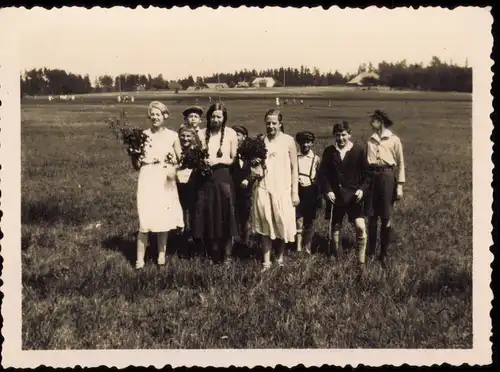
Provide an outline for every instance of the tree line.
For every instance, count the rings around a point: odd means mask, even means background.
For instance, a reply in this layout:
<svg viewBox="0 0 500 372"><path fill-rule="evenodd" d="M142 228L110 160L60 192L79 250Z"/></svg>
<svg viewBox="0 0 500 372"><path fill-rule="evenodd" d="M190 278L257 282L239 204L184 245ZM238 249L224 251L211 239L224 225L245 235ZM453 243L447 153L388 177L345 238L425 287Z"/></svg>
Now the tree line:
<svg viewBox="0 0 500 372"><path fill-rule="evenodd" d="M166 79L162 74L155 76L140 74L122 74L115 77L108 75L99 76L92 83L88 75L79 75L67 72L63 70L42 68L25 71L20 77L22 95L69 94L78 94L96 92L130 92L142 90L181 90L190 87L205 87L207 83L225 83L231 88L238 86L243 82L250 84L256 77L272 77L276 82L276 86L322 86L345 85L353 78L363 72L369 72L374 73L362 79L363 85L372 86L385 86L396 89L409 89L418 90L472 92L472 69L466 63L464 67L453 63L442 62L438 57L433 57L428 65L418 64L408 64L405 60L395 63L383 61L376 67L371 64L363 64L358 67L357 73L344 75L337 71L324 73L315 67L300 66L300 68L286 67L258 71L245 69L231 73L216 73L210 76L199 76L195 78L191 75L183 79L173 80Z"/></svg>

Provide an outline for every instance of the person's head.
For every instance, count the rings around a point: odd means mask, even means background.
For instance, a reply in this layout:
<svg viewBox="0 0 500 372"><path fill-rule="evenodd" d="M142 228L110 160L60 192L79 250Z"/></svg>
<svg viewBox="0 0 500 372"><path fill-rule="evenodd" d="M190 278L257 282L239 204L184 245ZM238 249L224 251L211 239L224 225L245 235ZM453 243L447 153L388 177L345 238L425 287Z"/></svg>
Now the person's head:
<svg viewBox="0 0 500 372"><path fill-rule="evenodd" d="M183 111L183 112L185 124L186 124L195 128L199 128L200 125L202 121L203 109L200 107L196 106L192 106Z"/></svg>
<svg viewBox="0 0 500 372"><path fill-rule="evenodd" d="M190 126L182 126L179 130L179 138L182 149L186 149L190 147L194 144L196 136L196 131Z"/></svg>
<svg viewBox="0 0 500 372"><path fill-rule="evenodd" d="M222 103L218 102L211 105L208 110L206 115L207 123L207 129L216 131L224 127L227 121L228 116L226 107Z"/></svg>
<svg viewBox="0 0 500 372"><path fill-rule="evenodd" d="M208 148L208 144L211 133L211 131L221 131L220 143L219 148L217 155L218 158L223 157L222 146L224 139L225 131L225 127L227 120L228 116L226 107L222 103L218 102L210 106L207 112L207 128L205 136L205 142Z"/></svg>
<svg viewBox="0 0 500 372"><path fill-rule="evenodd" d="M312 132L308 131L301 131L296 134L296 140L299 145L301 153L306 154L311 150L314 145L315 141L315 136Z"/></svg>
<svg viewBox="0 0 500 372"><path fill-rule="evenodd" d="M267 135L272 138L272 137L276 136L279 132L284 132L284 128L282 120L282 113L277 109L271 109L266 112L265 116L265 120Z"/></svg>
<svg viewBox="0 0 500 372"><path fill-rule="evenodd" d="M151 123L154 128L158 128L162 126L164 122L169 116L169 111L166 105L158 101L152 101L148 107L148 118L150 119Z"/></svg>
<svg viewBox="0 0 500 372"><path fill-rule="evenodd" d="M346 121L342 121L342 122L334 124L333 129L333 134L335 138L336 143L339 148L343 148L349 141L351 137L351 129L349 123Z"/></svg>
<svg viewBox="0 0 500 372"><path fill-rule="evenodd" d="M370 115L370 124L373 130L377 131L382 129L383 128L387 128L391 127L393 123L386 113L380 110L375 110L373 114Z"/></svg>
<svg viewBox="0 0 500 372"><path fill-rule="evenodd" d="M242 126L236 126L232 127L236 132L238 141L238 145L239 145L248 138L248 131L246 127Z"/></svg>

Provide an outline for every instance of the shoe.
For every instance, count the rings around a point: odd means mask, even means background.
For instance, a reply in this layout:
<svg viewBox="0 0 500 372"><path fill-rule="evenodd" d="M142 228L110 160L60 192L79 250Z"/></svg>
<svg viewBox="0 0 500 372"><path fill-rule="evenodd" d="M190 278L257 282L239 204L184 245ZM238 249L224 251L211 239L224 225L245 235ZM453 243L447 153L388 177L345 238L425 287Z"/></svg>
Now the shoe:
<svg viewBox="0 0 500 372"><path fill-rule="evenodd" d="M281 258L277 260L278 267L284 267L284 262L283 258Z"/></svg>
<svg viewBox="0 0 500 372"><path fill-rule="evenodd" d="M266 264L265 262L263 265L263 268L261 269L261 273L265 272L271 269L271 263Z"/></svg>
<svg viewBox="0 0 500 372"><path fill-rule="evenodd" d="M159 255L157 262L158 265L165 265L166 261L166 256L164 255Z"/></svg>
<svg viewBox="0 0 500 372"><path fill-rule="evenodd" d="M142 269L145 265L145 262L143 261L137 261L135 265L135 269L138 270Z"/></svg>

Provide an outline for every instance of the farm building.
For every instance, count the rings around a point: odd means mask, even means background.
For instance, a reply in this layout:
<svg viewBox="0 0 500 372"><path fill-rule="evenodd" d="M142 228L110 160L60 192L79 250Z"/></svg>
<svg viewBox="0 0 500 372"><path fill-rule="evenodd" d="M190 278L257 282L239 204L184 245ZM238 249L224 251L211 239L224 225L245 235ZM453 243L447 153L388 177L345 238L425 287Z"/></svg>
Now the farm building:
<svg viewBox="0 0 500 372"><path fill-rule="evenodd" d="M240 82L238 82L236 86L238 88L247 88L251 85L248 82L244 81Z"/></svg>
<svg viewBox="0 0 500 372"><path fill-rule="evenodd" d="M274 78L270 77L256 77L251 84L254 87L268 87L266 88L272 87L276 84L276 80Z"/></svg>
<svg viewBox="0 0 500 372"><path fill-rule="evenodd" d="M173 81L168 83L168 89L171 90L182 90L182 85L180 83Z"/></svg>
<svg viewBox="0 0 500 372"><path fill-rule="evenodd" d="M228 89L229 87L227 83L205 83L208 88L211 89Z"/></svg>
<svg viewBox="0 0 500 372"><path fill-rule="evenodd" d="M346 83L349 85L356 85L360 86L363 85L363 79L367 78L371 78L375 80L379 80L379 78L380 78L378 74L374 72L363 72L361 73L352 79L348 82Z"/></svg>

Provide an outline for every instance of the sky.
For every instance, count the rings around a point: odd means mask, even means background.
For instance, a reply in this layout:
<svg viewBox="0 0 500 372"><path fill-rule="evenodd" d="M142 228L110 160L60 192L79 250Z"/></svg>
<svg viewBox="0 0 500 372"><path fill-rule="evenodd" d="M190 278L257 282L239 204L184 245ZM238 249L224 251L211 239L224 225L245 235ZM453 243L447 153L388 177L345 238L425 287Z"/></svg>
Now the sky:
<svg viewBox="0 0 500 372"><path fill-rule="evenodd" d="M188 7L168 9L152 8L131 9L118 7L107 9L66 8L50 10L37 7L30 10L22 8L0 9L0 22L19 37L21 69L58 68L77 74L89 74L91 79L104 74L115 76L122 73L150 74L156 76L161 73L167 79L177 79L192 76L208 76L218 72L233 72L244 68L260 70L269 68L315 66L324 72L356 73L359 64L371 62L376 65L383 60L391 62L402 61L428 63L434 55L445 61L464 65L467 60L470 66L478 56L474 54L474 46L478 39L474 25L485 21L490 22L489 9L463 7L452 10L437 8L399 8L392 10L371 7L366 9L314 8L220 8L216 10L206 7L193 10Z"/></svg>

